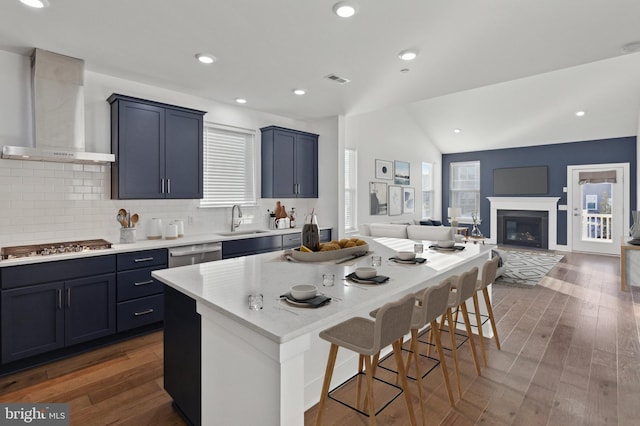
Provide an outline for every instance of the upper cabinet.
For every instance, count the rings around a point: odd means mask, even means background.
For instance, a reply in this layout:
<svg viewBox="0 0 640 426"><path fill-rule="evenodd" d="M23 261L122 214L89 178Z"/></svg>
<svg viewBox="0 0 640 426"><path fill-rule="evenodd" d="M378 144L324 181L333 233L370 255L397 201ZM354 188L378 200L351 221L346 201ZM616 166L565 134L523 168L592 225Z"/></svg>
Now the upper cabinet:
<svg viewBox="0 0 640 426"><path fill-rule="evenodd" d="M111 130L112 152L116 157L116 161L112 166L112 199L201 199L203 192L203 117L206 112L159 103L117 94L112 94L107 101L111 104Z"/></svg>
<svg viewBox="0 0 640 426"><path fill-rule="evenodd" d="M273 126L261 128L262 136L262 198L318 198L318 135L310 133Z"/></svg>

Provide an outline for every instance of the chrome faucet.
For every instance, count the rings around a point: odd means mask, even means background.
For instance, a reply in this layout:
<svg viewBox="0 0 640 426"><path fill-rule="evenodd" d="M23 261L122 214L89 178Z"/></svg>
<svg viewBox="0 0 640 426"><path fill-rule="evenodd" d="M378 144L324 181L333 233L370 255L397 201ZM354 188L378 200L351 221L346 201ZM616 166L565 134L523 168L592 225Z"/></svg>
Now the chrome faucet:
<svg viewBox="0 0 640 426"><path fill-rule="evenodd" d="M237 207L238 213L238 218L243 218L242 217L242 213L241 209L239 205L235 204L232 208L231 229L232 232L236 230L240 225L242 221L243 220L239 219L236 223L235 218L235 211Z"/></svg>

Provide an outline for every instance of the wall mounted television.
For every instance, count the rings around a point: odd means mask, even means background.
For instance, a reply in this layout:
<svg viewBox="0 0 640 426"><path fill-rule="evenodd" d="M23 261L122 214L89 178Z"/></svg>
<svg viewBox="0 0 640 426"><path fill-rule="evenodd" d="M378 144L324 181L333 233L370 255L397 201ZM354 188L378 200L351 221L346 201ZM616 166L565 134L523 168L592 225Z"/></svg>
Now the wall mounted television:
<svg viewBox="0 0 640 426"><path fill-rule="evenodd" d="M494 195L539 195L548 193L548 166L532 166L530 167L503 168L493 169L493 191Z"/></svg>

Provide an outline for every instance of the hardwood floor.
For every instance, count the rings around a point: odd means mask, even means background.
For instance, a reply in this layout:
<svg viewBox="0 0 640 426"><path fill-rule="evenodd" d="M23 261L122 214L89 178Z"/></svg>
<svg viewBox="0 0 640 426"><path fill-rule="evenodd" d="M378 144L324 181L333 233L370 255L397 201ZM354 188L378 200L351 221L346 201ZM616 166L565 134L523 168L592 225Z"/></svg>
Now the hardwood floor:
<svg viewBox="0 0 640 426"><path fill-rule="evenodd" d="M579 254L561 253L566 256L535 288L526 289L497 285L493 287L494 310L503 350L498 351L492 339L486 341L488 366L482 368L482 377L476 375L467 342L459 348L463 393L460 401L454 388L456 407L450 408L439 366L423 380L429 425L603 425L607 424L636 425L640 418L640 345L638 330L640 319L640 287L632 287L624 293L620 291L619 258ZM149 335L0 379L0 402L70 402L72 425L184 425L162 388L162 332ZM328 399L324 419L326 425L366 425L369 419ZM400 396L376 418L381 425L404 425L409 423L404 401ZM305 425L315 423L316 406L305 412ZM414 381L409 381L417 417L417 389ZM394 374L378 368L378 375L394 383ZM449 374L455 384L452 359L447 351ZM346 387L344 397L356 394ZM449 336L443 332L443 343L449 342Z"/></svg>

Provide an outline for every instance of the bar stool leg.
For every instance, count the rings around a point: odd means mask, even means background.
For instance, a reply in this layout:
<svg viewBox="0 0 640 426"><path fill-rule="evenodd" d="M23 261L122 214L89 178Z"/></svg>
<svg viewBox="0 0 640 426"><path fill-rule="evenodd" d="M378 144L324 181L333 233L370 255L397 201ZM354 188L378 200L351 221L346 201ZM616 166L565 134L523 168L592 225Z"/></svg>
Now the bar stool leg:
<svg viewBox="0 0 640 426"><path fill-rule="evenodd" d="M320 401L318 405L318 410L315 425L320 426L321 424L322 417L325 403L328 396L332 375L334 368L336 360L338 349L338 345L331 344L322 389L321 397Z"/></svg>
<svg viewBox="0 0 640 426"><path fill-rule="evenodd" d="M478 331L478 336L479 336L481 352L485 366L487 366L487 359L483 335L482 325L480 313L479 308L479 302L477 292L473 296L473 300L476 320Z"/></svg>
<svg viewBox="0 0 640 426"><path fill-rule="evenodd" d="M455 327L452 327L454 323L453 321L451 309L449 308L446 313L446 318L449 325L449 331L451 342L452 349L451 347L454 363L454 368L456 376L457 382L457 386L459 399L461 399L462 392L461 387L461 380L460 378L458 361L456 344L455 337Z"/></svg>
<svg viewBox="0 0 640 426"><path fill-rule="evenodd" d="M418 345L418 329L411 329L411 351L414 355L414 364L416 372L416 381L418 389L419 397L420 409L422 420L423 425L426 424L426 416L423 399L422 376L421 370L419 366ZM405 370L408 371L408 364Z"/></svg>
<svg viewBox="0 0 640 426"><path fill-rule="evenodd" d="M466 330L469 338L470 345L473 358L477 374L480 376L481 372L476 350L475 344L472 331L470 326L470 322L468 312L465 301L461 305L463 317L465 325Z"/></svg>
<svg viewBox="0 0 640 426"><path fill-rule="evenodd" d="M358 368L358 374L356 382L357 389L356 390L356 408L360 409L361 386L361 380L363 369L364 361L364 357L363 355L359 355ZM366 397L365 399L365 405L367 404Z"/></svg>
<svg viewBox="0 0 640 426"><path fill-rule="evenodd" d="M490 322L494 336L495 341L497 349L501 350L497 331L494 317L492 307L487 288L486 287L482 289L485 302L490 320Z"/></svg>
<svg viewBox="0 0 640 426"><path fill-rule="evenodd" d="M396 361L404 394L411 425L414 426L416 425L415 413L414 413L410 395L406 376L406 372L404 368L401 352L402 350L402 346L399 339L392 344L393 348L394 354Z"/></svg>
<svg viewBox="0 0 640 426"><path fill-rule="evenodd" d="M440 332L439 332L437 323L434 319L431 323L431 333L434 333L435 340L437 349L439 356L441 368L450 404L452 406L456 405L455 404L449 379L448 370L446 364L445 356L442 348Z"/></svg>
<svg viewBox="0 0 640 426"><path fill-rule="evenodd" d="M365 370L367 382L367 397L369 407L368 411L369 417L369 424L372 426L376 425L376 418L374 405L373 392L373 375L371 358L369 356L365 356L364 360L365 366Z"/></svg>

